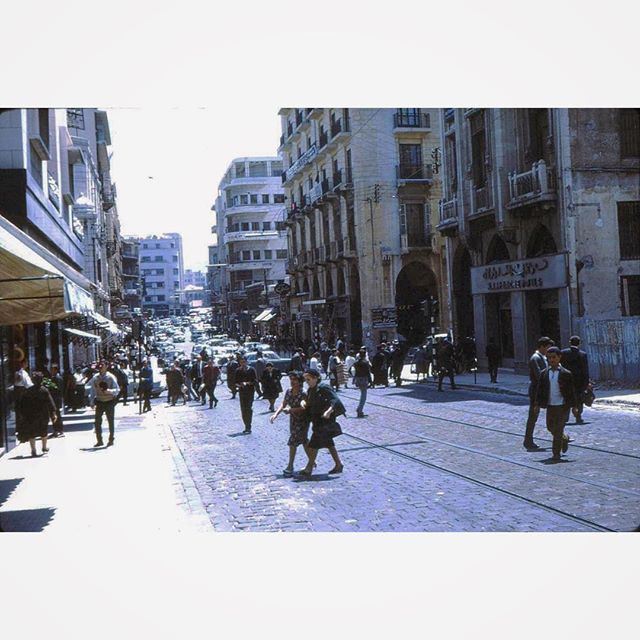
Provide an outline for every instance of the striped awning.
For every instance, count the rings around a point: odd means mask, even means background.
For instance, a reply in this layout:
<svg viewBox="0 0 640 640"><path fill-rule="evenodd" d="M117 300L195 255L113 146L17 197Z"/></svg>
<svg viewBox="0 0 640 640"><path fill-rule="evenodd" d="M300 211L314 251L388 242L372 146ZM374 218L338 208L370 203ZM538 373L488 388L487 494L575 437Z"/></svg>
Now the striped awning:
<svg viewBox="0 0 640 640"><path fill-rule="evenodd" d="M90 283L83 275L61 261L50 252L0 215L0 325L6 325L35 323L65 318L72 315L87 315L94 311L93 297L89 291Z"/></svg>
<svg viewBox="0 0 640 640"><path fill-rule="evenodd" d="M276 314L274 308L268 308L263 311L257 316L253 320L254 323L261 322L267 322L273 319Z"/></svg>

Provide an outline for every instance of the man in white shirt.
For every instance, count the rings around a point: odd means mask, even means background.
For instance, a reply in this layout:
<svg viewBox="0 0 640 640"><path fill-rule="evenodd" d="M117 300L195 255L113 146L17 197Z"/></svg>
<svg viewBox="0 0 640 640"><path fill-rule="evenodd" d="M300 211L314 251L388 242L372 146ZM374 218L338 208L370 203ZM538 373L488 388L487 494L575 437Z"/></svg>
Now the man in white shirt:
<svg viewBox="0 0 640 640"><path fill-rule="evenodd" d="M119 386L116 377L108 371L108 363L102 360L99 365L99 373L91 379L91 391L90 395L91 407L95 409L95 430L97 441L95 447L103 446L102 433L102 416L106 413L109 429L109 438L107 446L112 446L114 443L114 435L115 407L119 393Z"/></svg>
<svg viewBox="0 0 640 640"><path fill-rule="evenodd" d="M316 352L315 351L312 356L309 363L309 369L311 370L318 371L320 374L320 365L319 358L320 354Z"/></svg>
<svg viewBox="0 0 640 640"><path fill-rule="evenodd" d="M571 409L576 405L573 377L570 371L560 366L561 352L556 346L548 348L546 355L549 366L541 373L536 394L536 405L546 409L546 425L548 430L553 436L553 462L561 462L561 452L566 453L568 449L569 437L563 432Z"/></svg>

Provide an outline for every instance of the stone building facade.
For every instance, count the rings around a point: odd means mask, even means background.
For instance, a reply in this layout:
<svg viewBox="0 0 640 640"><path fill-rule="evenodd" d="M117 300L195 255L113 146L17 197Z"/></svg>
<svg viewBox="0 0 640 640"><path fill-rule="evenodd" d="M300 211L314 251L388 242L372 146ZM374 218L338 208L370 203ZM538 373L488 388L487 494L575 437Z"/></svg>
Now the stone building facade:
<svg viewBox="0 0 640 640"><path fill-rule="evenodd" d="M438 110L417 108L397 109L282 108L280 112L282 132L279 149L284 163L283 181L287 196L287 223L289 230L289 272L292 276L291 315L296 339L334 339L341 335L353 344L377 345L381 341L397 338L416 344L446 321L441 315L445 287L442 242L435 230L440 196L440 142Z"/></svg>
<svg viewBox="0 0 640 640"><path fill-rule="evenodd" d="M639 225L640 167L637 109L489 109L461 108L441 110L443 162L443 191L438 228L446 239L447 270L451 284L448 300L454 336L474 335L481 365L488 339L493 337L502 349L503 365L525 373L528 359L539 335L548 335L565 347L571 334L579 332L590 355L594 377L640 377L639 363L640 235Z"/></svg>

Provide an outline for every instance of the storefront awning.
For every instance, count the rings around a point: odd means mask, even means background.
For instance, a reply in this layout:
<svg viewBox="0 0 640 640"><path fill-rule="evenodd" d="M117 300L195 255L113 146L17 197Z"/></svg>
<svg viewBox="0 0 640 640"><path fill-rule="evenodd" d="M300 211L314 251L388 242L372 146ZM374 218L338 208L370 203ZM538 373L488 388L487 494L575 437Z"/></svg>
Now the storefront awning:
<svg viewBox="0 0 640 640"><path fill-rule="evenodd" d="M65 264L27 235L0 215L0 325L26 324L60 319L73 315L87 315L94 310L93 296L89 292L90 282L70 266Z"/></svg>
<svg viewBox="0 0 640 640"><path fill-rule="evenodd" d="M83 331L78 329L70 328L66 328L63 330L76 336L91 340L98 342L101 342L101 338L94 334Z"/></svg>
<svg viewBox="0 0 640 640"><path fill-rule="evenodd" d="M254 323L261 322L266 322L275 316L274 310L273 308L269 308L264 310L257 316L253 320Z"/></svg>
<svg viewBox="0 0 640 640"><path fill-rule="evenodd" d="M93 312L89 315L95 320L102 330L106 330L113 335L118 335L122 333L118 327L115 323L104 316L96 312Z"/></svg>

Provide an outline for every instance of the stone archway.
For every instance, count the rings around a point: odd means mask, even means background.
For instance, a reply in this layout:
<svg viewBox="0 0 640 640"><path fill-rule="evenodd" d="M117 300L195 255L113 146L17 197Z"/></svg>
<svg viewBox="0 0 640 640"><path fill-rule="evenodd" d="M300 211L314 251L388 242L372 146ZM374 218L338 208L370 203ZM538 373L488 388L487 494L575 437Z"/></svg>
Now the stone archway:
<svg viewBox="0 0 640 640"><path fill-rule="evenodd" d="M455 309L455 315L456 337L471 337L475 336L474 311L471 283L471 272L472 262L470 252L466 246L460 245L454 256L452 277L453 283L452 287Z"/></svg>
<svg viewBox="0 0 640 640"><path fill-rule="evenodd" d="M425 263L414 261L404 266L401 270L396 280L396 294L395 298L397 313L397 332L406 338L410 346L423 343L426 336L430 334L439 323L439 312L438 289L435 274Z"/></svg>

